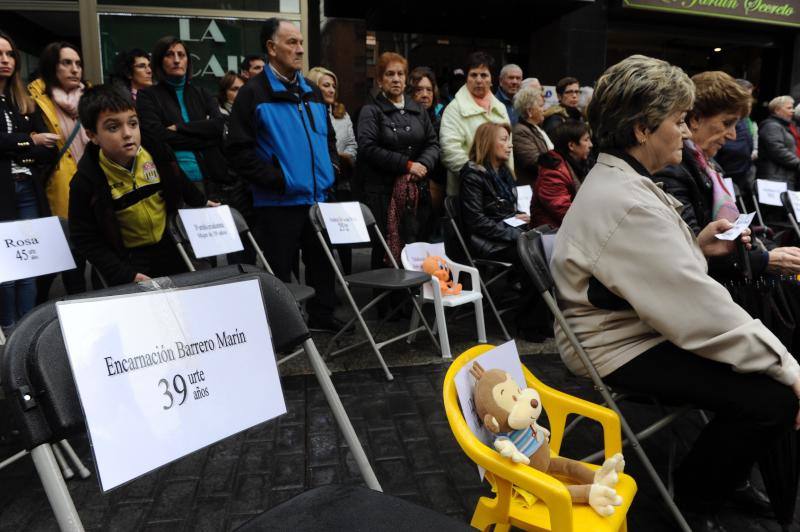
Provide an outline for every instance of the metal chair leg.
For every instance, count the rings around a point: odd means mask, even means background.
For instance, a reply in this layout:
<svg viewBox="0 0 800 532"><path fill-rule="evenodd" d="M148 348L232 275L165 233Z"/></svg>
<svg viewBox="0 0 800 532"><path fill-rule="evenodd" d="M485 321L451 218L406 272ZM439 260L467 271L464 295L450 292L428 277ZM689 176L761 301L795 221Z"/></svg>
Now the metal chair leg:
<svg viewBox="0 0 800 532"><path fill-rule="evenodd" d="M63 473L63 477L68 480L74 477L74 473L66 461L57 444L52 444L52 450L57 462Z"/></svg>
<svg viewBox="0 0 800 532"><path fill-rule="evenodd" d="M72 462L75 466L81 478L85 479L92 475L89 469L85 467L85 466L77 455L72 447L66 439L62 439L59 443L64 450L68 457Z"/></svg>
<svg viewBox="0 0 800 532"><path fill-rule="evenodd" d="M83 532L84 529L70 494L55 458L51 445L43 444L38 446L31 451L33 461L43 485L46 494L57 521L59 528L62 532Z"/></svg>

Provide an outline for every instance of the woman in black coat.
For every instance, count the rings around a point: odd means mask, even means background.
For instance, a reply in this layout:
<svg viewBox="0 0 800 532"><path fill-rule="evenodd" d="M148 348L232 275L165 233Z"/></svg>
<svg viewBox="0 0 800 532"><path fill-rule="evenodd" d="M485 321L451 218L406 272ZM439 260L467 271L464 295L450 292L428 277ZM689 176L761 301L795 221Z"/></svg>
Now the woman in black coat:
<svg viewBox="0 0 800 532"><path fill-rule="evenodd" d="M172 149L181 168L195 185L202 190L211 201L224 200L219 189L230 180L222 150L224 121L215 98L204 89L191 83L191 60L182 41L172 36L168 36L159 40L154 47L152 55L153 76L159 82L138 92L136 103L144 144L166 144Z"/></svg>
<svg viewBox="0 0 800 532"><path fill-rule="evenodd" d="M407 61L397 53L387 52L380 56L377 66L379 89L372 102L363 107L359 115L357 136L358 146L358 177L362 185L364 202L371 210L381 231L386 232L389 205L396 179L410 174L420 184L426 185L428 173L434 169L439 156L439 147L435 131L427 113L420 105L404 95L406 83ZM380 267L384 253L381 247L375 247L372 256L372 267ZM429 197L422 199L430 204L430 194L427 186L419 187Z"/></svg>
<svg viewBox="0 0 800 532"><path fill-rule="evenodd" d="M0 32L0 222L43 217L50 214L47 201L41 186L40 176L43 166L52 161L56 154L55 148L58 135L48 132L35 104L26 91L19 76L20 54L8 34ZM0 326L8 334L18 320L34 306L36 298L36 284L34 278L7 282L0 285Z"/></svg>

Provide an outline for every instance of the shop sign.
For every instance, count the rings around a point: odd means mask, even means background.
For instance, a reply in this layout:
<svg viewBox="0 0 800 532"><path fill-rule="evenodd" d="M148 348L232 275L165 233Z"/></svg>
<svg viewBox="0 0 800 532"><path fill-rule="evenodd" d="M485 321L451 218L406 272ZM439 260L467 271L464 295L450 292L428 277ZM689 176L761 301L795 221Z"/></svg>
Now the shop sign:
<svg viewBox="0 0 800 532"><path fill-rule="evenodd" d="M800 27L800 0L623 0L624 7L712 17L734 19L748 22L783 25L787 26Z"/></svg>

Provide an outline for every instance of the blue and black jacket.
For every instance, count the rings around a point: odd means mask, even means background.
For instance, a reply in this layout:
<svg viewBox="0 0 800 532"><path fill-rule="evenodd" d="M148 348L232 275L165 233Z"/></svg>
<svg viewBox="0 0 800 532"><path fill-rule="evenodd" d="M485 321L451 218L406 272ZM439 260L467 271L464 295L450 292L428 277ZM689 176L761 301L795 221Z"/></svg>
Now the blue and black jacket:
<svg viewBox="0 0 800 532"><path fill-rule="evenodd" d="M335 164L338 160L335 144L335 133L330 123L327 108L318 89L298 73L298 92L289 90L268 67L240 89L231 111L225 151L230 167L252 185L254 207L310 205L327 200L335 179Z"/></svg>

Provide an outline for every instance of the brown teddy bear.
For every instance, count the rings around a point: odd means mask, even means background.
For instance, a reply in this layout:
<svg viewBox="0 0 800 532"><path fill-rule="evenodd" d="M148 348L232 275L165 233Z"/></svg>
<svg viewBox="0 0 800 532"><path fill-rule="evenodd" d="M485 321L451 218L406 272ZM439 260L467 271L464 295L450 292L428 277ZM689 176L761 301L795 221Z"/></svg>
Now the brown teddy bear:
<svg viewBox="0 0 800 532"><path fill-rule="evenodd" d="M566 485L574 503L588 503L600 516L611 516L623 500L614 489L625 466L623 455L618 453L607 459L599 470L593 471L578 461L551 455L549 445L549 431L537 424L542 408L539 394L532 388L521 389L509 374L499 369L484 370L476 361L469 372L476 380L473 396L478 416L486 428L495 435L494 446L502 456L509 458L514 462L527 464L550 475L559 475L576 483Z"/></svg>

